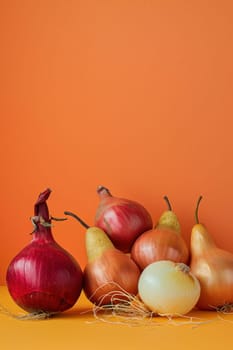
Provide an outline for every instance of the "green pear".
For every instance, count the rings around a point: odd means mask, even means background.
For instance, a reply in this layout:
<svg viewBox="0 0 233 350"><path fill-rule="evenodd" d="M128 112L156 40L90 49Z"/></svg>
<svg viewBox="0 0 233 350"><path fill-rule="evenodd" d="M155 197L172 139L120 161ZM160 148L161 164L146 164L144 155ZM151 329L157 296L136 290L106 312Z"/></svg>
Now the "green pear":
<svg viewBox="0 0 233 350"><path fill-rule="evenodd" d="M168 206L168 210L164 211L162 215L160 217L156 227L158 228L163 227L165 227L175 231L178 233L182 232L181 231L181 229L179 221L176 215L173 211L170 203L167 196L164 196L165 201L166 201Z"/></svg>

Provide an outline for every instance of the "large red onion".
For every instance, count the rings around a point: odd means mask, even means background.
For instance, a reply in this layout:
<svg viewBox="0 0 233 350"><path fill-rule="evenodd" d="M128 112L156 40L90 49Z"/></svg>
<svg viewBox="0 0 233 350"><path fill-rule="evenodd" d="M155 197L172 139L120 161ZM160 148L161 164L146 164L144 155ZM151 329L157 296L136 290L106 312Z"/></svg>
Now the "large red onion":
<svg viewBox="0 0 233 350"><path fill-rule="evenodd" d="M35 227L31 242L20 252L16 256L8 266L6 278L8 290L13 299L20 307L29 312L44 313L50 314L64 311L70 308L75 304L79 297L83 286L83 273L78 263L69 253L56 243L53 237L51 229L51 220L46 202L52 190L46 189L39 197L35 205L34 210L35 215L32 219Z"/></svg>
<svg viewBox="0 0 233 350"><path fill-rule="evenodd" d="M97 190L100 200L96 213L95 220L95 225L105 231L113 243L116 248L126 253L130 252L131 246L139 235L152 228L153 222L150 214L142 205L134 201L113 196L108 189L100 185Z"/></svg>

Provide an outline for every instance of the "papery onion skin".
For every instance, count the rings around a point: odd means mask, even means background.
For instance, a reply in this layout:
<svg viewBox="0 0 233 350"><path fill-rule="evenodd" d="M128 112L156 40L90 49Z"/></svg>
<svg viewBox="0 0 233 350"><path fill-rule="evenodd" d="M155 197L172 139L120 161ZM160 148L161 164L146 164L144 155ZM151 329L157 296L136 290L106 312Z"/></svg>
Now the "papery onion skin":
<svg viewBox="0 0 233 350"><path fill-rule="evenodd" d="M100 202L97 209L95 219L95 225L105 231L108 235L116 248L126 253L130 251L132 245L137 237L144 232L152 228L153 224L151 216L145 207L135 201L130 200L113 196L104 186L99 186L97 190L100 198Z"/></svg>
<svg viewBox="0 0 233 350"><path fill-rule="evenodd" d="M73 256L55 242L50 226L45 226L41 222L37 222L32 238L31 242L13 258L8 267L6 277L6 281L9 292L14 301L23 309L29 312L35 312L56 313L64 311L72 307L76 302L81 294L83 283L83 273L79 265ZM50 224L50 220L47 206L45 202L51 191L48 189L41 194L35 206L35 213L39 219L44 223Z"/></svg>
<svg viewBox="0 0 233 350"><path fill-rule="evenodd" d="M111 304L111 295L109 293L123 290L131 294L136 295L138 290L138 281L140 274L140 270L130 257L122 252L114 248L110 248L103 252L103 254L97 259L88 263L87 264L84 270L84 291L88 299L93 303L98 305Z"/></svg>
<svg viewBox="0 0 233 350"><path fill-rule="evenodd" d="M140 298L150 310L157 314L169 316L184 315L191 311L195 306L200 296L200 284L198 280L190 271L188 266L182 263L176 263L167 260L155 262L147 266L142 272L139 279L138 290Z"/></svg>
<svg viewBox="0 0 233 350"><path fill-rule="evenodd" d="M181 262L187 264L189 259L189 251L186 243L182 236L178 233L168 228L164 227L159 227L148 231L139 236L134 243L132 247L131 254L132 259L137 263L141 270L142 270L151 263L162 260L168 260L176 262Z"/></svg>
<svg viewBox="0 0 233 350"><path fill-rule="evenodd" d="M84 272L84 282L83 289L86 296L92 303L98 305L97 306L115 303L113 299L120 292L122 299L122 293L137 295L139 274L141 273L139 268L129 255L116 248L115 247L109 237L101 228L94 226L91 227L87 224L77 215L69 211L65 211L64 213L73 217L83 226L87 229L85 239L87 262Z"/></svg>

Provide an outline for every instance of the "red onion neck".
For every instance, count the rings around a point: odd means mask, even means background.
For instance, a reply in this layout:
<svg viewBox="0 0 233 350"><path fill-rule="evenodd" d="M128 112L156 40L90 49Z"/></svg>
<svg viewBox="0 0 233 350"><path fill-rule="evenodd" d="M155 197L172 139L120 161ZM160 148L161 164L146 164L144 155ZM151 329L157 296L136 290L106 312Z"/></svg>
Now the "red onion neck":
<svg viewBox="0 0 233 350"><path fill-rule="evenodd" d="M101 185L99 187L98 185L97 192L100 197L101 198L108 197L112 197L112 195L109 190L105 187Z"/></svg>
<svg viewBox="0 0 233 350"><path fill-rule="evenodd" d="M50 223L50 217L48 207L46 202L50 195L51 191L49 188L40 194L34 206L34 215L40 217L42 217L45 222Z"/></svg>
<svg viewBox="0 0 233 350"><path fill-rule="evenodd" d="M51 228L51 224L44 222L43 223L39 222L35 224L35 228L33 232L32 233L33 237L33 241L48 241L53 242L55 241L52 234Z"/></svg>

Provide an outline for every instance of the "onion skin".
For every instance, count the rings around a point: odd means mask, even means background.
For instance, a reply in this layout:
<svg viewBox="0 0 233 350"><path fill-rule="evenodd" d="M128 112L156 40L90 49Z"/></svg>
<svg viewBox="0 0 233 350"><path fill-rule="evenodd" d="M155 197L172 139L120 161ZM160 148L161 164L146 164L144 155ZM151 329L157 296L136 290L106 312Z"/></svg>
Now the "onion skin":
<svg viewBox="0 0 233 350"><path fill-rule="evenodd" d="M112 296L119 292L124 292L130 294L136 295L138 290L138 282L140 275L140 269L131 258L131 257L115 247L106 233L100 228L95 226L91 227L84 222L79 216L69 211L65 211L64 213L73 217L83 226L87 229L85 237L85 245L87 257L87 263L84 272L84 282L83 289L86 296L93 304L102 305L110 304L114 303Z"/></svg>
<svg viewBox="0 0 233 350"><path fill-rule="evenodd" d="M186 264L180 263L176 263L166 260L164 261L159 261L152 263L145 268L142 272L139 279L138 289L140 298L150 310L162 316L177 316L184 315L191 311L195 306L200 296L200 284L197 278L190 272L190 268Z"/></svg>
<svg viewBox="0 0 233 350"><path fill-rule="evenodd" d="M161 226L143 233L144 234L140 235L134 243L131 252L131 257L137 264L140 268L142 270L151 263L162 260L169 260L175 262L179 262L187 264L189 259L189 251L185 241L181 235L173 230L166 227Z"/></svg>
<svg viewBox="0 0 233 350"><path fill-rule="evenodd" d="M113 247L104 251L101 256L87 264L84 270L84 286L83 288L86 296L91 302L98 305L111 304L111 296L106 294L110 292L122 291L121 287L130 294L136 295L138 290L138 281L140 274L140 270L130 257L122 252Z"/></svg>
<svg viewBox="0 0 233 350"><path fill-rule="evenodd" d="M202 224L195 224L192 230L191 237L191 258L190 267L192 272L198 279L201 286L201 294L197 306L200 310L214 310L228 304L233 304L233 254L217 247L213 239Z"/></svg>
<svg viewBox="0 0 233 350"><path fill-rule="evenodd" d="M131 252L131 257L138 265L142 270L151 263L163 260L167 260L172 261L176 263L182 263L187 264L189 259L189 251L188 247L186 243L181 235L181 229L179 221L176 215L173 211L171 205L167 196L163 196L168 206L168 210L164 211L160 217L158 222L155 228L145 232L137 238L133 245Z"/></svg>
<svg viewBox="0 0 233 350"><path fill-rule="evenodd" d="M80 296L83 284L83 273L77 261L65 250L55 242L51 231L49 215L46 200L51 192L49 189L41 193L35 207L35 213L38 221L34 230L31 242L15 256L8 266L6 277L6 281L9 292L14 301L23 309L29 312L35 312L56 313L64 311L72 307L76 302Z"/></svg>
<svg viewBox="0 0 233 350"><path fill-rule="evenodd" d="M126 253L130 252L132 245L138 236L144 232L152 228L153 224L151 216L147 210L140 204L134 201L113 196L106 187L100 186L97 191L99 195L100 201L96 212L95 221L95 225L105 231L110 238L116 248Z"/></svg>

